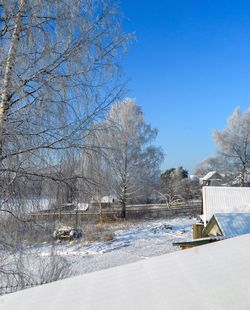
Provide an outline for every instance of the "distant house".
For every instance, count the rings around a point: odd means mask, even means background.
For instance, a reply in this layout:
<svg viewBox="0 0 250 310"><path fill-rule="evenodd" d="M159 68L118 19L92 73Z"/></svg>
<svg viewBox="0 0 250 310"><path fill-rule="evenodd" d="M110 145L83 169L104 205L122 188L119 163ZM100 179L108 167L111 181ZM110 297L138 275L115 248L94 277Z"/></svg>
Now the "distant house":
<svg viewBox="0 0 250 310"><path fill-rule="evenodd" d="M114 196L103 196L101 199L101 203L113 203L117 201L117 198Z"/></svg>
<svg viewBox="0 0 250 310"><path fill-rule="evenodd" d="M230 237L246 234L250 233L250 213L217 213L212 216L212 217L206 226L203 231L203 237L219 236Z"/></svg>
<svg viewBox="0 0 250 310"><path fill-rule="evenodd" d="M202 188L203 200L203 211L201 217L204 223L205 227L214 214L221 213L250 213L250 187L225 187L205 186Z"/></svg>
<svg viewBox="0 0 250 310"><path fill-rule="evenodd" d="M117 197L116 197L112 195L105 195L107 196L97 197L99 196L92 197L91 202L91 204L100 203L113 203L118 201Z"/></svg>
<svg viewBox="0 0 250 310"><path fill-rule="evenodd" d="M221 185L223 178L217 171L210 171L210 172L206 174L202 179L201 177L201 182L203 186L216 186Z"/></svg>
<svg viewBox="0 0 250 310"><path fill-rule="evenodd" d="M89 207L89 204L87 203L77 203L76 206L77 210L83 211L87 211Z"/></svg>

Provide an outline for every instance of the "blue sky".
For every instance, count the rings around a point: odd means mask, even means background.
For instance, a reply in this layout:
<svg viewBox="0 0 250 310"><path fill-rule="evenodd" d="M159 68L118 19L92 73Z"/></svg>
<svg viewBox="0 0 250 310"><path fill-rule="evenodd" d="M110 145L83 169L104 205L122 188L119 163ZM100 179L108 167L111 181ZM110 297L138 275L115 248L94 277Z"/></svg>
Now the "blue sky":
<svg viewBox="0 0 250 310"><path fill-rule="evenodd" d="M153 1L139 0L121 0L121 7L126 18L124 26L127 31L135 32L136 38L123 62L128 80L129 97L136 98L137 103L142 106L147 122L160 130L156 143L164 149L166 156L162 169L181 165L192 173L197 163L208 156L214 156L216 149L211 135L213 129L220 130L226 126L226 121L236 107L240 106L243 111L250 107L250 1L216 0L157 0Z"/></svg>

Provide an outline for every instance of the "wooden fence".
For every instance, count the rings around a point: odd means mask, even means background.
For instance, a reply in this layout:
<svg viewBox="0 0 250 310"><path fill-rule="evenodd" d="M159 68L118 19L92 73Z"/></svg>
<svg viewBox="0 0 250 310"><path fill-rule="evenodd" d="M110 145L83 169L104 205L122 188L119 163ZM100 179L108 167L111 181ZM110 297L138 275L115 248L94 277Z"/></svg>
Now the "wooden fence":
<svg viewBox="0 0 250 310"><path fill-rule="evenodd" d="M80 210L55 212L56 211L39 212L30 214L29 216L31 220L38 221L45 220L75 221L79 222L86 221L97 221L101 219L116 220L122 218L122 211L121 207L117 204L97 204L93 207L90 207L89 210L85 211ZM180 216L192 215L196 215L201 213L201 200L196 200L194 201L190 201L179 203L173 205L159 204L149 204L127 205L126 208L126 219L137 219L164 218L168 218Z"/></svg>

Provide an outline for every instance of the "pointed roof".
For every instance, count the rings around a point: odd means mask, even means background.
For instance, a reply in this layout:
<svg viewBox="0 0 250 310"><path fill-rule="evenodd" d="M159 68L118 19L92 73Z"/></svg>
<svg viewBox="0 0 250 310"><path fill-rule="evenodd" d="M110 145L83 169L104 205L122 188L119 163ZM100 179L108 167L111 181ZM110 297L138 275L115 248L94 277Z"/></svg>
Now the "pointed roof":
<svg viewBox="0 0 250 310"><path fill-rule="evenodd" d="M227 213L229 214L223 213L218 213L214 215L214 216L220 228L223 235L224 236L228 237L232 236L236 236L250 233L250 213Z"/></svg>
<svg viewBox="0 0 250 310"><path fill-rule="evenodd" d="M216 171L211 171L209 172L201 179L205 181L211 179L211 178L222 179L222 176Z"/></svg>

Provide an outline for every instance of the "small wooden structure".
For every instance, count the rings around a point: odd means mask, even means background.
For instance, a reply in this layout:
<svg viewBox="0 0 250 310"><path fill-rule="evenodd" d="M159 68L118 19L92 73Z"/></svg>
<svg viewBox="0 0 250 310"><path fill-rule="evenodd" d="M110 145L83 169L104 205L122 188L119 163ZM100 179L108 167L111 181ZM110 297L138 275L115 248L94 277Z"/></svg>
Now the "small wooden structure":
<svg viewBox="0 0 250 310"><path fill-rule="evenodd" d="M222 177L217 171L211 171L201 179L202 181L202 185L205 186L217 186L221 184L223 178Z"/></svg>
<svg viewBox="0 0 250 310"><path fill-rule="evenodd" d="M193 232L193 239L195 240L201 238L202 238L202 232L204 228L204 224L202 223L197 223L193 224L192 230Z"/></svg>
<svg viewBox="0 0 250 310"><path fill-rule="evenodd" d="M210 243L211 243L226 239L226 238L222 236L221 237L217 236L219 237L213 237L201 238L194 240L189 241L177 242L173 243L174 246L178 246L183 250L198 246L203 245Z"/></svg>

